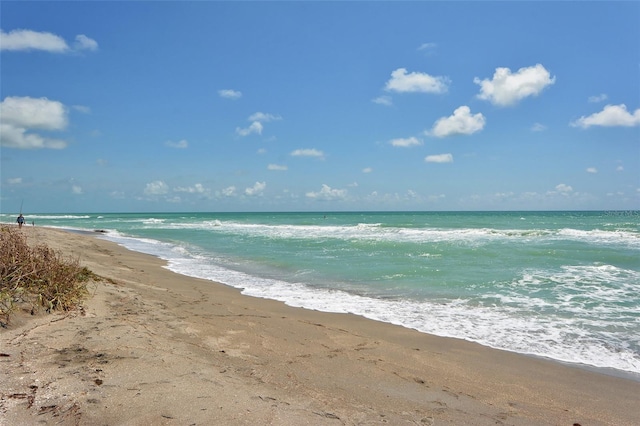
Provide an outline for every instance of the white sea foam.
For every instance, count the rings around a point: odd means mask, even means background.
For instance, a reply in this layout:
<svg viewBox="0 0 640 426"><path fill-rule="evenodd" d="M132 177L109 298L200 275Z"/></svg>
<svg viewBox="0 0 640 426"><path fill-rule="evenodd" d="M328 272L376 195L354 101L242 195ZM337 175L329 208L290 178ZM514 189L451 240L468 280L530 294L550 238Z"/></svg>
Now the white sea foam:
<svg viewBox="0 0 640 426"><path fill-rule="evenodd" d="M600 230L583 230L567 228L558 230L544 229L511 229L477 228L450 229L444 228L406 228L384 227L380 223L349 225L273 225L214 220L190 222L182 222L164 223L164 219L151 219L144 220L145 225L153 225L165 229L188 229L244 235L255 237L289 239L303 239L307 240L326 239L402 242L425 243L430 242L465 243L471 245L479 245L495 241L510 240L523 242L568 240L600 245L605 244L623 244L630 248L640 249L640 237L636 232L619 230L614 231Z"/></svg>
<svg viewBox="0 0 640 426"><path fill-rule="evenodd" d="M148 239L132 238L114 232L105 237L133 250L153 254L168 261L168 268L178 273L219 282L242 289L244 294L283 301L289 305L330 312L351 313L441 336L461 338L496 348L546 357L568 362L615 369L640 374L640 341L632 339L622 340L609 329L611 323L598 318L603 312L589 315L590 307L570 296L572 287L589 285L589 279L612 283L611 288L601 289L595 285L588 290L602 303L620 303L630 291L636 291L640 278L637 272L625 270L609 265L566 266L555 272L534 270L524 271L520 278L511 283L506 283L500 292L470 299L441 299L421 300L372 298L336 289L314 288L306 284L304 270L295 275L300 282L290 282L258 276L232 269L235 265L227 259L216 258L206 254L196 255L187 248ZM535 295L542 283L551 283L550 288L558 292L558 305ZM278 235L295 235L302 239L298 227L279 227ZM637 328L640 320L631 307L628 312L623 309L618 312L636 323L630 325ZM273 232L273 228L253 224L253 233L264 231ZM326 227L309 227L309 231L326 233ZM352 232L341 227L334 227L336 231ZM558 309L566 314L557 314Z"/></svg>

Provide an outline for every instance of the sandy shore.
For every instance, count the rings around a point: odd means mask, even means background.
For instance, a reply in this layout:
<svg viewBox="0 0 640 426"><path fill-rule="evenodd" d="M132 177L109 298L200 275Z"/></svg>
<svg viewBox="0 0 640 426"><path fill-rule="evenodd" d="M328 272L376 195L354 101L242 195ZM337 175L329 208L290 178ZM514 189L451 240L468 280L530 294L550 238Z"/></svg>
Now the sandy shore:
<svg viewBox="0 0 640 426"><path fill-rule="evenodd" d="M42 242L80 260L81 264L112 281L90 285L91 295L80 311L69 314L18 315L8 328L0 329L0 425L62 424L67 425L363 425L375 424L408 425L472 424L477 425L640 425L640 382L606 375L549 361L491 349L460 340L436 337L350 315L322 313L289 307L278 302L244 296L228 286L173 274L157 258L133 252L92 236L28 226L23 230L31 242Z"/></svg>

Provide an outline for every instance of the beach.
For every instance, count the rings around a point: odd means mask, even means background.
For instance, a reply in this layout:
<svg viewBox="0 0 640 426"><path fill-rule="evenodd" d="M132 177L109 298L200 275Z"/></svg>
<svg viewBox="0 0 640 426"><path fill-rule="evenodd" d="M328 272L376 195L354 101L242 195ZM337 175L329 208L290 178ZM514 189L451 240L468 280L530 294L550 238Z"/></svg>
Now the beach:
<svg viewBox="0 0 640 426"><path fill-rule="evenodd" d="M458 339L439 337L349 314L335 314L290 307L281 302L242 295L237 288L170 272L161 259L129 250L91 234L36 227L22 228L30 243L44 243L72 258L107 280L89 284L90 295L79 311L15 315L9 327L0 329L0 423L8 425L39 424L92 425L203 425L402 424L617 425L640 425L640 382L548 360L497 350Z"/></svg>

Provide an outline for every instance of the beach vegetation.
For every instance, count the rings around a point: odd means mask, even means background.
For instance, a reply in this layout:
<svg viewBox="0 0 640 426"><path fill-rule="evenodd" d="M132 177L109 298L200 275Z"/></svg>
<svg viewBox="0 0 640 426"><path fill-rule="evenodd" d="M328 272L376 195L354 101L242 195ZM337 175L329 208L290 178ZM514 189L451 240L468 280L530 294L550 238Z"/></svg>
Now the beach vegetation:
<svg viewBox="0 0 640 426"><path fill-rule="evenodd" d="M7 325L11 315L18 308L34 314L42 309L48 312L57 311L70 311L79 307L82 301L88 295L87 284L92 280L99 280L98 276L85 267L80 266L78 259L70 259L65 257L60 253L43 244L30 245L23 232L13 227L3 226L0 231L0 325Z"/></svg>

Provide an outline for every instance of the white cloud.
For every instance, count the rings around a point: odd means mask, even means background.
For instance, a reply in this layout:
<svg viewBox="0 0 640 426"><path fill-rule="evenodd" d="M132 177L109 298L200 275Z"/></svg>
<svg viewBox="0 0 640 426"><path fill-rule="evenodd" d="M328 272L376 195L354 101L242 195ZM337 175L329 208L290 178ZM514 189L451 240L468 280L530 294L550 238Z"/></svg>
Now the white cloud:
<svg viewBox="0 0 640 426"><path fill-rule="evenodd" d="M598 103L608 99L608 96L605 94L601 94L596 96L591 96L588 98L588 102L591 103Z"/></svg>
<svg viewBox="0 0 640 426"><path fill-rule="evenodd" d="M419 146L423 144L421 140L420 140L415 137L410 137L408 138L399 138L389 141L390 144L395 147L406 147Z"/></svg>
<svg viewBox="0 0 640 426"><path fill-rule="evenodd" d="M431 155L425 157L425 162L438 163L449 163L453 162L453 158L452 154L448 153L443 154Z"/></svg>
<svg viewBox="0 0 640 426"><path fill-rule="evenodd" d="M54 34L47 32L39 32L23 29L19 29L6 33L0 29L0 50L20 51L23 50L42 50L55 53L60 53L68 51L69 47L63 38Z"/></svg>
<svg viewBox="0 0 640 426"><path fill-rule="evenodd" d="M288 167L285 165L269 164L267 168L269 169L267 170L278 171L284 171L288 170Z"/></svg>
<svg viewBox="0 0 640 426"><path fill-rule="evenodd" d="M535 124L531 127L531 131L536 132L538 132L545 131L547 128L548 127L540 123L533 123Z"/></svg>
<svg viewBox="0 0 640 426"><path fill-rule="evenodd" d="M81 105L73 105L72 108L77 111L84 114L90 114L91 112L91 111L90 107Z"/></svg>
<svg viewBox="0 0 640 426"><path fill-rule="evenodd" d="M369 167L365 167L367 168L362 169L362 173L371 173L373 172L373 168Z"/></svg>
<svg viewBox="0 0 640 426"><path fill-rule="evenodd" d="M174 188L174 192L196 193L197 194L205 194L209 192L209 190L204 187L201 183L196 183L194 186L190 187L178 187Z"/></svg>
<svg viewBox="0 0 640 426"><path fill-rule="evenodd" d="M7 183L10 185L17 185L22 184L23 180L21 177L16 177L18 178L11 178L7 179Z"/></svg>
<svg viewBox="0 0 640 426"><path fill-rule="evenodd" d="M446 93L448 89L448 85L450 81L447 77L435 77L425 73L413 72L409 74L405 68L399 68L391 73L391 79L386 82L385 90L403 93L411 92L430 93Z"/></svg>
<svg viewBox="0 0 640 426"><path fill-rule="evenodd" d="M180 149L184 149L188 148L188 141L184 139L181 140L177 142L169 141L165 142L165 145L168 147Z"/></svg>
<svg viewBox="0 0 640 426"><path fill-rule="evenodd" d="M68 124L67 109L62 103L44 98L18 97L6 97L0 104L0 145L13 148L26 149L35 149L42 148L61 149L66 147L67 143L63 140L53 139L30 132L34 130L43 130L47 131L64 130Z"/></svg>
<svg viewBox="0 0 640 426"><path fill-rule="evenodd" d="M595 174L599 172L598 171L597 168L593 167L590 167L586 169L587 173Z"/></svg>
<svg viewBox="0 0 640 426"><path fill-rule="evenodd" d="M260 122L256 121L255 121L247 128L236 128L236 133L241 136L247 136L253 134L261 134L263 130L263 126Z"/></svg>
<svg viewBox="0 0 640 426"><path fill-rule="evenodd" d="M617 126L632 127L640 125L640 109L636 109L632 114L628 112L625 104L618 105L606 105L602 111L586 117L584 116L569 124L573 127L577 127L588 128L592 126L599 126L610 127Z"/></svg>
<svg viewBox="0 0 640 426"><path fill-rule="evenodd" d="M555 192L564 195L566 195L572 192L573 192L573 188L569 185L562 183L560 184L558 184L555 188Z"/></svg>
<svg viewBox="0 0 640 426"><path fill-rule="evenodd" d="M64 53L72 51L89 50L94 51L98 49L98 43L94 40L84 35L76 35L73 49L71 49L65 40L60 36L47 32L40 32L24 29L17 29L6 33L0 29L0 50L19 51L41 50L53 53Z"/></svg>
<svg viewBox="0 0 640 426"><path fill-rule="evenodd" d="M147 195L161 195L169 193L169 188L167 184L160 180L158 180L153 182L147 183L144 192Z"/></svg>
<svg viewBox="0 0 640 426"><path fill-rule="evenodd" d="M621 165L620 165L616 167L616 171L619 172L620 172L624 171L624 167Z"/></svg>
<svg viewBox="0 0 640 426"><path fill-rule="evenodd" d="M427 42L429 43L424 43L419 46L417 50L422 51L423 51L427 54L430 54L436 49L437 45L438 44L431 42Z"/></svg>
<svg viewBox="0 0 640 426"><path fill-rule="evenodd" d="M75 194L79 195L83 193L83 192L82 188L78 185L72 185L72 190L73 194Z"/></svg>
<svg viewBox="0 0 640 426"><path fill-rule="evenodd" d="M327 185L323 183L321 190L317 192L306 192L306 197L321 200L331 200L344 199L347 194L347 190L343 189L333 189Z"/></svg>
<svg viewBox="0 0 640 426"><path fill-rule="evenodd" d="M527 97L532 96L536 96L542 92L544 88L555 83L555 77L551 77L549 72L540 64L530 67L520 68L516 73L512 74L510 69L505 67L496 68L495 72L491 80L487 79L481 80L477 77L473 79L475 83L481 86L481 92L478 96L479 99L487 100L496 105L503 106L510 106Z"/></svg>
<svg viewBox="0 0 640 426"><path fill-rule="evenodd" d="M389 106L393 105L392 100L393 99L389 96L382 96L375 98L371 101L374 103L381 105Z"/></svg>
<svg viewBox="0 0 640 426"><path fill-rule="evenodd" d="M324 154L322 151L315 149L298 149L293 151L292 151L290 155L292 156L305 157L314 157L322 159L324 158Z"/></svg>
<svg viewBox="0 0 640 426"><path fill-rule="evenodd" d="M248 120L254 122L268 122L273 121L282 120L282 117L278 115L268 114L269 113L256 112L249 117Z"/></svg>
<svg viewBox="0 0 640 426"><path fill-rule="evenodd" d="M63 130L67 125L67 110L63 104L57 101L52 101L46 98L16 97L6 97L0 105L0 116L3 123L14 125L18 127L43 129L44 130Z"/></svg>
<svg viewBox="0 0 640 426"><path fill-rule="evenodd" d="M425 132L426 134L438 137L445 137L455 135L469 135L477 132L483 129L485 124L485 117L480 113L472 115L468 106L461 106L455 110L452 116L439 118L435 123L430 132Z"/></svg>
<svg viewBox="0 0 640 426"><path fill-rule="evenodd" d="M222 190L222 194L225 196L229 197L235 195L236 191L236 187L234 186L230 186Z"/></svg>
<svg viewBox="0 0 640 426"><path fill-rule="evenodd" d="M266 182L256 182L253 187L249 187L245 189L245 194L249 196L258 196L262 195L263 192L266 187Z"/></svg>
<svg viewBox="0 0 640 426"><path fill-rule="evenodd" d="M224 90L219 90L218 93L220 97L234 100L238 99L242 97L242 93L239 91L234 90L230 89L222 89Z"/></svg>
<svg viewBox="0 0 640 426"><path fill-rule="evenodd" d="M98 50L98 43L94 40L86 36L81 34L76 36L74 46L75 50L87 50L94 51Z"/></svg>

